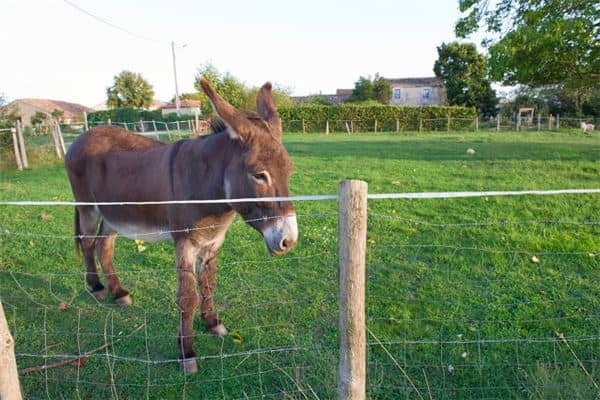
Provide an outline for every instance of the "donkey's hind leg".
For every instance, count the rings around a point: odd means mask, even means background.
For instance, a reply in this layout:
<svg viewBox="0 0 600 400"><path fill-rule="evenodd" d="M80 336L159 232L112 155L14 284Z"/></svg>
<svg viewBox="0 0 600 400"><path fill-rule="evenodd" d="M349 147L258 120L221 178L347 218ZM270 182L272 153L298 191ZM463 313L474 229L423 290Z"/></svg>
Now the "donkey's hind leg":
<svg viewBox="0 0 600 400"><path fill-rule="evenodd" d="M96 244L96 249L98 258L104 272L108 285L109 292L114 296L118 305L123 306L127 306L133 304L128 292L122 288L120 281L114 267L113 260L115 243L117 232L111 228L107 224L103 222L100 229Z"/></svg>
<svg viewBox="0 0 600 400"><path fill-rule="evenodd" d="M83 254L86 267L86 281L94 297L100 301L104 300L106 296L104 286L100 281L97 270L94 254L98 224L100 220L100 214L97 209L91 206L78 206L76 209L76 232L78 236L78 241Z"/></svg>

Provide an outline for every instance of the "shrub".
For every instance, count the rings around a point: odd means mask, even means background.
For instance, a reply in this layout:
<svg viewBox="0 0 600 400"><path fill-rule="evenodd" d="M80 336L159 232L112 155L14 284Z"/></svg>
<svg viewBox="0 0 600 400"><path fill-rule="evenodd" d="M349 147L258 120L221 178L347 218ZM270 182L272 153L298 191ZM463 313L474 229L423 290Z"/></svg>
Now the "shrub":
<svg viewBox="0 0 600 400"><path fill-rule="evenodd" d="M327 120L334 125L336 130L345 129L345 123L339 129L340 121L352 121L354 131L373 131L375 120L377 120L378 130L395 131L397 121L400 130L418 130L420 123L423 130L441 130L446 129L448 116L452 118L452 130L465 129L471 125L476 115L476 109L458 106L424 106L420 107L408 106L380 105L368 105L364 106L351 104L343 104L335 106L305 105L278 108L284 131L302 131L302 124L298 122L304 120L304 125L307 131L323 131Z"/></svg>

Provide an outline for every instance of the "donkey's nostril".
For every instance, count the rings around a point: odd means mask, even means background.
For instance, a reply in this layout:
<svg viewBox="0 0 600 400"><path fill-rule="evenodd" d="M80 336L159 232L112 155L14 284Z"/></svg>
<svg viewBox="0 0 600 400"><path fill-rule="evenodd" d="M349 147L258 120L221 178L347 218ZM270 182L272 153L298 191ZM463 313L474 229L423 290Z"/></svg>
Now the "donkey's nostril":
<svg viewBox="0 0 600 400"><path fill-rule="evenodd" d="M293 244L293 240L287 236L285 237L284 237L280 243L280 247L282 250L286 250L290 248Z"/></svg>

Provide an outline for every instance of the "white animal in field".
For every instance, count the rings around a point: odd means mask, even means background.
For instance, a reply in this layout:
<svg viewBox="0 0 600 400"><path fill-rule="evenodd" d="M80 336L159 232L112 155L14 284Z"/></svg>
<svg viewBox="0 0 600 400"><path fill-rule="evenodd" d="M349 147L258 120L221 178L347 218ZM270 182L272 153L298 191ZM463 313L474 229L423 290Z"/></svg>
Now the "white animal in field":
<svg viewBox="0 0 600 400"><path fill-rule="evenodd" d="M595 129L595 125L593 124L589 124L585 122L581 122L581 130L582 128L583 132L594 131Z"/></svg>
<svg viewBox="0 0 600 400"><path fill-rule="evenodd" d="M470 155L474 155L476 153L474 149L470 148L468 148L466 152L466 153Z"/></svg>

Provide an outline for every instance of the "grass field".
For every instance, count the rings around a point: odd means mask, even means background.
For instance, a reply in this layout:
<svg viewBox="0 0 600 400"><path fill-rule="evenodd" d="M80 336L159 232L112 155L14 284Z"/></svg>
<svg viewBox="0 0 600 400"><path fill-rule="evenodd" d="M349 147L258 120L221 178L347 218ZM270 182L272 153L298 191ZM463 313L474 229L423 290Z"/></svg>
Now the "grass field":
<svg viewBox="0 0 600 400"><path fill-rule="evenodd" d="M150 244L141 253L134 242L118 238L115 263L124 286L131 292L135 305L126 309L116 308L110 300L98 304L85 288L82 262L73 255L73 211L71 207L0 207L0 293L15 341L19 368L36 366L93 349L112 339L115 344L76 363L20 377L27 398L221 398L328 399L336 397L337 339L337 202L304 202L296 204L300 234L298 248L283 258L270 258L259 235L238 219L230 229L222 251L215 303L231 334L222 340L205 334L197 321L200 374L181 376L177 363L174 252L172 243ZM600 373L600 197L596 194L438 200L370 200L367 261L368 397L374 399L446 399L597 398ZM335 194L339 180L352 178L368 180L370 193L583 188L600 188L600 135L562 132L472 133L335 134L287 134L283 138L296 166L291 185L294 194ZM0 199L72 200L63 165L32 155L38 166L23 172L2 170ZM476 155L465 154L468 147L476 149Z"/></svg>

